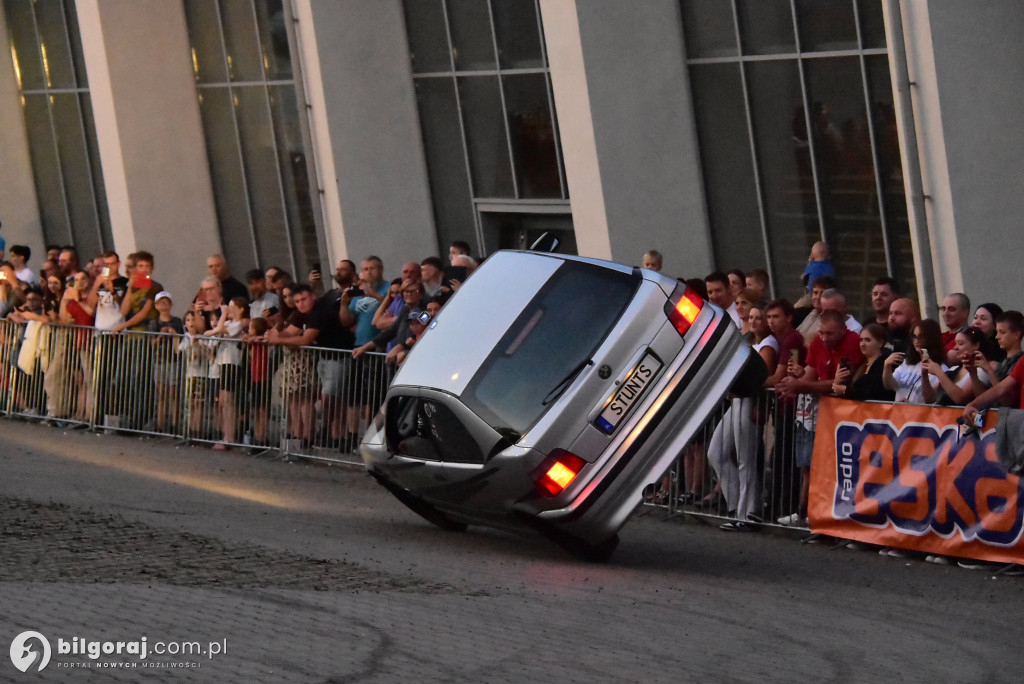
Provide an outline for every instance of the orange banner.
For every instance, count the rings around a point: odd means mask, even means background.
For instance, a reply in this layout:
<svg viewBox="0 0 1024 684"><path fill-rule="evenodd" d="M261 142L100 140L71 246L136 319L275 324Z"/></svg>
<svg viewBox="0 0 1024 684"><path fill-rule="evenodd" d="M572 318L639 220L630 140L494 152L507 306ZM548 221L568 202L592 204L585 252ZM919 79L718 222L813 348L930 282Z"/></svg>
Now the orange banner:
<svg viewBox="0 0 1024 684"><path fill-rule="evenodd" d="M995 412L989 412L980 434L964 435L957 422L962 410L902 404L871 404L825 397L821 398L811 471L809 522L814 532L883 545L937 554L1003 562L1024 563L1024 546L1020 545L1024 521L1018 501L1023 501L1020 477L1009 474L997 459L995 447Z"/></svg>

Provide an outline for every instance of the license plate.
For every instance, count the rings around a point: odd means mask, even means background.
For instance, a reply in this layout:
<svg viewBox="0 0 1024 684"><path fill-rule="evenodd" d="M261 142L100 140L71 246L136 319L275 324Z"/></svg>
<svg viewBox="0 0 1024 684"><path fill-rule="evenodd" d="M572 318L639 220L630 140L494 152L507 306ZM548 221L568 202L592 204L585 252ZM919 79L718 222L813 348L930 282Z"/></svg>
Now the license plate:
<svg viewBox="0 0 1024 684"><path fill-rule="evenodd" d="M628 412L631 406L635 404L655 377L663 364L649 351L641 360L633 371L626 379L610 401L595 421L596 426L607 434L611 434Z"/></svg>

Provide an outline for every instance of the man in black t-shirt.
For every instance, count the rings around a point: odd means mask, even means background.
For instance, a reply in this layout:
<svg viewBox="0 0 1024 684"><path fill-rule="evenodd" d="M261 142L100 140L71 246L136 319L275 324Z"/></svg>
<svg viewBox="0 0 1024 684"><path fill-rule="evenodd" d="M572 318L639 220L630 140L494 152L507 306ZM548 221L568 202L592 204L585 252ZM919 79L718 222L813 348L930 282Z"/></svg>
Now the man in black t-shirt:
<svg viewBox="0 0 1024 684"><path fill-rule="evenodd" d="M218 278L221 282L223 298L225 302L229 302L236 297L242 297L251 302L248 289L243 283L230 275L230 270L224 257L218 253L209 257L207 261L207 266L209 274Z"/></svg>
<svg viewBox="0 0 1024 684"><path fill-rule="evenodd" d="M341 443L341 426L345 424L343 413L345 380L348 376L349 353L328 350L351 350L354 343L354 336L350 328L353 316L347 307L333 308L326 299L316 299L309 285L302 284L295 287L292 299L297 310L283 331L269 330L267 336L268 342L293 347L307 347L314 346L325 350L317 353L317 373L320 381L325 421L325 432L329 434L332 447L347 447Z"/></svg>

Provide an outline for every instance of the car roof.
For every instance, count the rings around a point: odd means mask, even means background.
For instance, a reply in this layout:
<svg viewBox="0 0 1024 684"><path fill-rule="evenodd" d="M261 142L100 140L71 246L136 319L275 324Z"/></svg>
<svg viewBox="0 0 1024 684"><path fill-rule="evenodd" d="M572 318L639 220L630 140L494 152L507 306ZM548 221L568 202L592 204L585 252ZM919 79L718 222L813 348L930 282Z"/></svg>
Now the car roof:
<svg viewBox="0 0 1024 684"><path fill-rule="evenodd" d="M491 255L465 283L430 324L426 333L417 341L413 351L399 370L393 385L436 388L459 396L503 335L550 277L568 260L589 263L626 273L632 273L631 267L597 259L535 252L503 250Z"/></svg>

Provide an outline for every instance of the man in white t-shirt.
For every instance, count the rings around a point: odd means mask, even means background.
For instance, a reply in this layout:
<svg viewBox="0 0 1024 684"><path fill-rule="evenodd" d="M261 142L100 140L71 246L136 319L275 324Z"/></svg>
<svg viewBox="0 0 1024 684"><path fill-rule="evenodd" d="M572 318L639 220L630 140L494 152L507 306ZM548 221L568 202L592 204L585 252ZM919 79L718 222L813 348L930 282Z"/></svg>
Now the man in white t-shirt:
<svg viewBox="0 0 1024 684"><path fill-rule="evenodd" d="M122 312L122 302L128 288L128 279L120 274L121 265L118 253L111 251L103 254L103 265L99 276L95 279L87 300L87 305L95 310L95 329L102 331L113 331L125 322ZM96 416L103 419L103 424L109 428L120 427L120 407L121 399L118 392L117 373L119 369L118 347L116 338L108 336L97 340L98 355L95 362L100 370L98 376L100 380L96 390Z"/></svg>
<svg viewBox="0 0 1024 684"><path fill-rule="evenodd" d="M112 251L103 254L103 266L100 274L95 280L87 301L89 306L93 307L95 311L95 327L99 330L112 330L125 321L122 312L122 301L128 286L128 279L120 275L120 262L118 254Z"/></svg>

